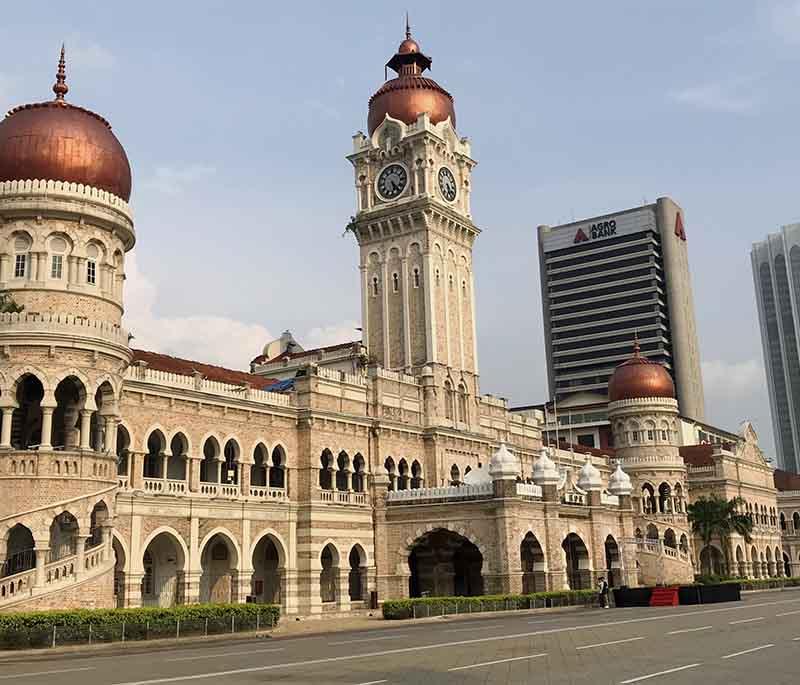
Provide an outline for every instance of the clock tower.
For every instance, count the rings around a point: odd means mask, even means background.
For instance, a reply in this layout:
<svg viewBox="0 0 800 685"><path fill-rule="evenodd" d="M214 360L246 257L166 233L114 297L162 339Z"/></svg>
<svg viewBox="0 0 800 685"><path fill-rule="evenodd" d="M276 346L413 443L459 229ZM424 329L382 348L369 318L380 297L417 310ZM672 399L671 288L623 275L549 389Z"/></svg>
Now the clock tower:
<svg viewBox="0 0 800 685"><path fill-rule="evenodd" d="M416 375L433 373L437 386L450 390L443 409L456 422L468 422L467 397L478 395L472 246L480 231L473 223L470 210L471 173L476 163L471 157L469 141L456 133L453 97L423 73L431 67L431 59L422 53L407 27L406 38L386 66L398 74L385 82L369 101L368 132L354 135L354 151L348 158L354 166L358 209L350 227L360 247L363 340L373 361L388 369Z"/></svg>

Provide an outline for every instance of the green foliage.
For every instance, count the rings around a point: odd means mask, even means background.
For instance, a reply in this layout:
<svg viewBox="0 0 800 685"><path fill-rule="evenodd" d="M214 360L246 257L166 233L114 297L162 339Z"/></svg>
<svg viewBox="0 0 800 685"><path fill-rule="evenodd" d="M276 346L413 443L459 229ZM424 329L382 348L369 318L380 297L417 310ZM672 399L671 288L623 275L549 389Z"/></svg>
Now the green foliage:
<svg viewBox="0 0 800 685"><path fill-rule="evenodd" d="M753 527L753 523L747 515L740 513L740 509L744 501L739 496L728 501L715 494L711 498L701 497L687 507L687 514L694 533L700 536L704 543L704 548L708 547L715 536L726 542L734 532L741 535L747 543L751 542L751 534Z"/></svg>
<svg viewBox="0 0 800 685"><path fill-rule="evenodd" d="M18 305L11 295L4 291L0 291L0 313L18 313L24 311L24 306Z"/></svg>
<svg viewBox="0 0 800 685"><path fill-rule="evenodd" d="M768 578L750 579L738 577L721 576L720 575L706 575L696 576L695 581L696 584L706 585L736 583L740 584L743 591L751 590L774 589L780 589L786 587L800 587L800 577L783 578Z"/></svg>
<svg viewBox="0 0 800 685"><path fill-rule="evenodd" d="M0 614L0 649L51 646L55 626L56 644L80 644L90 642L108 642L126 640L139 640L170 637L244 631L278 624L280 611L278 606L261 604L198 604L168 608L150 607L117 609L79 610L63 610Z"/></svg>
<svg viewBox="0 0 800 685"><path fill-rule="evenodd" d="M384 619L403 619L441 615L485 612L563 606L583 605L594 600L597 596L596 590L575 590L577 591L542 592L525 595L491 595L472 597L433 597L391 600L384 601L382 605Z"/></svg>

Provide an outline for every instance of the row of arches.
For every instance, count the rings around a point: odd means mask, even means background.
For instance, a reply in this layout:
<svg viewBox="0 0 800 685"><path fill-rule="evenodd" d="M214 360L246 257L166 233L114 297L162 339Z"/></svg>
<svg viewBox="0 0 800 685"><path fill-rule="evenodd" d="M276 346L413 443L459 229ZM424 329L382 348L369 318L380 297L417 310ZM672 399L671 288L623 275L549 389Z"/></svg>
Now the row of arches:
<svg viewBox="0 0 800 685"><path fill-rule="evenodd" d="M737 545L734 553L736 558L729 564L721 550L714 545L709 545L702 550L699 557L701 573L719 575L732 574L742 577L768 578L773 577L790 577L794 575L793 563L789 554L778 547L767 546L759 551L755 544L748 548ZM800 566L800 556L796 561Z"/></svg>
<svg viewBox="0 0 800 685"><path fill-rule="evenodd" d="M774 507L767 507L766 505L744 501L739 507L739 511L747 516L754 525L768 526L776 529L779 525L783 526L784 520L779 523L778 510Z"/></svg>
<svg viewBox="0 0 800 685"><path fill-rule="evenodd" d="M191 601L206 603L224 603L242 601L249 597L258 602L285 604L287 597L287 561L285 544L276 532L263 532L253 546L249 565L242 557L240 549L233 535L223 530L210 532L200 546L200 569L198 598L189 597L186 585L188 551L181 537L171 529L157 530L146 542L141 559L142 578L137 586L126 581L131 566L120 538L114 538L113 547L116 558L115 573L115 592L119 606L135 605L167 607ZM322 604L340 603L344 594L351 603L366 600L368 560L364 548L356 543L343 555L334 543L328 542L319 554L319 599ZM138 592L138 597L125 597L126 591ZM251 568L248 573L240 573L243 567Z"/></svg>
<svg viewBox="0 0 800 685"><path fill-rule="evenodd" d="M468 418L467 401L468 395L466 385L461 381L456 388L450 380L444 380L444 388L445 418L452 421L456 421L462 423L468 423Z"/></svg>
<svg viewBox="0 0 800 685"><path fill-rule="evenodd" d="M366 491L366 463L362 453L356 453L351 460L349 454L343 450L339 452L335 459L331 450L325 447L320 456L319 481L319 487L323 490L351 491L360 493Z"/></svg>
<svg viewBox="0 0 800 685"><path fill-rule="evenodd" d="M631 419L627 421L618 421L615 425L615 438L628 445L651 444L677 444L678 440L677 422L663 419L657 422L651 419L640 421Z"/></svg>
<svg viewBox="0 0 800 685"><path fill-rule="evenodd" d="M397 490L418 489L423 487L424 483L422 468L418 460L414 459L410 466L406 458L401 458L396 466L393 457L389 456L385 459L384 467L389 478L389 484L388 489L391 491Z"/></svg>
<svg viewBox="0 0 800 685"><path fill-rule="evenodd" d="M680 549L681 552L689 553L689 542L686 534L681 534L679 541L673 528L667 528L664 532L662 539L657 525L651 523L647 525L644 533L641 528L636 528L635 533L635 537L638 542L644 542L653 544L663 542L664 546L675 550Z"/></svg>
<svg viewBox="0 0 800 685"><path fill-rule="evenodd" d="M680 483L675 483L674 487L667 482L662 482L657 489L649 482L645 482L641 487L640 513L650 515L680 513L685 513L686 509L683 488Z"/></svg>
<svg viewBox="0 0 800 685"><path fill-rule="evenodd" d="M409 593L410 597L431 596L476 596L484 594L483 554L476 544L462 535L443 528L438 528L424 534L411 545L408 558L409 574ZM577 533L571 532L565 536L561 546L562 559L555 566L564 569L566 584L570 589L591 589L594 585L594 573L603 573L612 587L623 583L621 554L617 541L610 533L604 541L604 569L593 569L588 547ZM533 532L528 531L519 545L519 560L522 573L522 592L526 594L548 590L548 563L543 547Z"/></svg>
<svg viewBox="0 0 800 685"><path fill-rule="evenodd" d="M782 531L800 535L800 512L795 511L791 515L791 529L788 522L786 514L783 512L780 513L780 527Z"/></svg>

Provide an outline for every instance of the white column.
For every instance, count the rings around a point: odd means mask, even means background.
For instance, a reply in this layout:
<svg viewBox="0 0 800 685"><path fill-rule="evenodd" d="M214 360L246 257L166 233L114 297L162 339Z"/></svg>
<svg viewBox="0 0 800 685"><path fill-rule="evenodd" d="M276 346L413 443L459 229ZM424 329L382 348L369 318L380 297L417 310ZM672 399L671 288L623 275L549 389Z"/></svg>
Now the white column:
<svg viewBox="0 0 800 685"><path fill-rule="evenodd" d="M449 261L446 257L443 261L444 272L442 276L444 283L443 287L444 297L445 335L446 344L445 361L448 366L452 366L451 353L451 344L450 321L449 310L450 288L450 279L451 275L446 267L449 265Z"/></svg>
<svg viewBox="0 0 800 685"><path fill-rule="evenodd" d="M460 267L456 267L456 274L455 285L456 299L458 306L459 353L460 355L460 367L463 371L465 367L464 344L463 306L463 291L461 287L461 282Z"/></svg>
<svg viewBox="0 0 800 685"><path fill-rule="evenodd" d="M40 449L44 450L48 450L51 448L52 428L52 421L54 409L53 407L42 406L42 425L40 443Z"/></svg>
<svg viewBox="0 0 800 685"><path fill-rule="evenodd" d="M388 264L388 259L384 258L382 264L382 291L381 291L383 315L383 335L384 355L383 366L388 369L391 368L390 357L390 342L389 319L389 287Z"/></svg>
<svg viewBox="0 0 800 685"><path fill-rule="evenodd" d="M409 293L408 260L404 256L401 260L401 279L403 310L403 324L404 328L403 332L404 346L404 366L408 368L412 367L411 340L412 333L410 323L410 300Z"/></svg>
<svg viewBox="0 0 800 685"><path fill-rule="evenodd" d="M0 430L0 448L11 448L11 436L12 420L14 408L12 407L4 407L2 410L2 427Z"/></svg>
<svg viewBox="0 0 800 685"><path fill-rule="evenodd" d="M423 282L425 307L426 327L427 331L426 340L426 358L429 363L434 363L437 359L437 345L436 326L435 305L434 301L435 289L430 253L426 251L423 255Z"/></svg>
<svg viewBox="0 0 800 685"><path fill-rule="evenodd" d="M473 365L472 372L477 375L479 372L477 347L476 328L475 295L474 277L472 269L471 267L469 272L470 288L469 294L471 310L471 318L473 354Z"/></svg>
<svg viewBox="0 0 800 685"><path fill-rule="evenodd" d="M91 448L90 441L91 416L93 411L89 410L82 410L80 414L81 423L80 432L80 448L83 450L88 450Z"/></svg>
<svg viewBox="0 0 800 685"><path fill-rule="evenodd" d="M362 300L361 305L362 327L362 343L369 351L369 310L368 305L370 296L369 287L367 266L363 264L358 267L361 273L361 294Z"/></svg>

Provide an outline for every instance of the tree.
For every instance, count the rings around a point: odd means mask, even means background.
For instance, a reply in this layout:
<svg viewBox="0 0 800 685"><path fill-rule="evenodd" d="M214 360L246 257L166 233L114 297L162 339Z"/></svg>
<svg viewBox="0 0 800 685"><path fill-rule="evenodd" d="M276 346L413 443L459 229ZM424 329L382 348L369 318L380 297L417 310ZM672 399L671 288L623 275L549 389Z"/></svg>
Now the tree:
<svg viewBox="0 0 800 685"><path fill-rule="evenodd" d="M733 533L740 535L746 543L751 542L751 534L753 527L753 522L747 515L740 512L740 508L745 503L741 497L736 497L728 501L715 494L708 498L703 496L687 507L687 514L693 533L697 534L703 541L703 549L709 548L713 537L718 536L722 542L727 554L727 550L730 545L730 538Z"/></svg>
<svg viewBox="0 0 800 685"><path fill-rule="evenodd" d="M18 313L24 311L24 306L18 305L11 295L4 291L0 291L0 313Z"/></svg>

